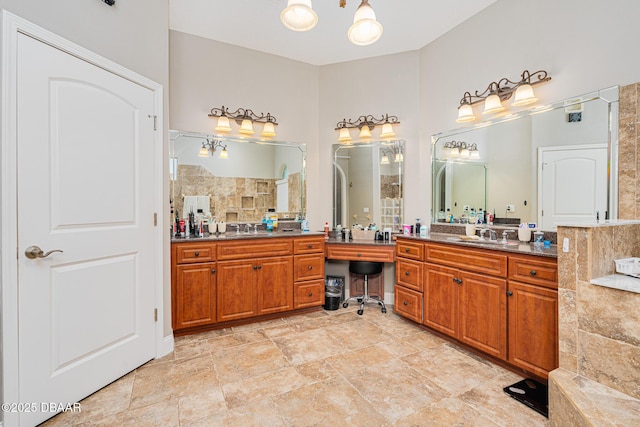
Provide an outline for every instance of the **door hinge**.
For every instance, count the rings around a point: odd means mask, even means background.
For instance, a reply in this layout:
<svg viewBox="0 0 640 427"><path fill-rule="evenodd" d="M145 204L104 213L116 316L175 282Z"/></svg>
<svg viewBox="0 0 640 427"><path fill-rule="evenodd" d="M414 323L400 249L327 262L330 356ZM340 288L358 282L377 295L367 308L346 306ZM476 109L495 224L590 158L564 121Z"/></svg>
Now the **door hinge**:
<svg viewBox="0 0 640 427"><path fill-rule="evenodd" d="M148 115L149 118L153 118L153 129L154 131L157 130L157 116L155 115Z"/></svg>
<svg viewBox="0 0 640 427"><path fill-rule="evenodd" d="M158 320L158 310L156 307L154 310L154 321L157 322Z"/></svg>
<svg viewBox="0 0 640 427"><path fill-rule="evenodd" d="M154 221L154 226L157 226L157 213L154 213L154 218L153 223Z"/></svg>
<svg viewBox="0 0 640 427"><path fill-rule="evenodd" d="M541 210L541 216L544 216L544 210Z"/></svg>

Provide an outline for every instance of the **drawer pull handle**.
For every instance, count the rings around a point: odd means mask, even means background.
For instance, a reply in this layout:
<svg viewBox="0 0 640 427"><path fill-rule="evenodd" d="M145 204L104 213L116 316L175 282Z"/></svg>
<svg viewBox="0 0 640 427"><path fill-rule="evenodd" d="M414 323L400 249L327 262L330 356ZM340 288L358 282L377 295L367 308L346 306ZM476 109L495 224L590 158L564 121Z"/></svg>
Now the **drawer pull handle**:
<svg viewBox="0 0 640 427"><path fill-rule="evenodd" d="M456 283L461 284L462 284L462 279L456 278L451 279Z"/></svg>
<svg viewBox="0 0 640 427"><path fill-rule="evenodd" d="M405 271L405 275L408 276L409 276L410 272L409 274L409 271Z"/></svg>
<svg viewBox="0 0 640 427"><path fill-rule="evenodd" d="M311 293L310 291L308 294L309 297L312 297L313 295L312 291Z"/></svg>
<svg viewBox="0 0 640 427"><path fill-rule="evenodd" d="M512 296L513 294L513 292L511 291L507 291L507 296Z"/></svg>
<svg viewBox="0 0 640 427"><path fill-rule="evenodd" d="M405 300L403 304L406 306L408 305L408 302L406 301Z"/></svg>
<svg viewBox="0 0 640 427"><path fill-rule="evenodd" d="M213 274L217 272L216 271L215 269L211 269L211 273Z"/></svg>
<svg viewBox="0 0 640 427"><path fill-rule="evenodd" d="M360 257L361 257L361 253L357 253L357 256Z"/></svg>
<svg viewBox="0 0 640 427"><path fill-rule="evenodd" d="M259 265L257 266L258 270L262 269L262 265Z"/></svg>
<svg viewBox="0 0 640 427"><path fill-rule="evenodd" d="M535 270L531 270L530 273L531 276L535 276L536 275L536 271Z"/></svg>
<svg viewBox="0 0 640 427"><path fill-rule="evenodd" d="M198 257L199 256L199 252L197 250L194 254L195 257Z"/></svg>
<svg viewBox="0 0 640 427"><path fill-rule="evenodd" d="M313 244L308 244L308 248L310 249L313 248Z"/></svg>
<svg viewBox="0 0 640 427"><path fill-rule="evenodd" d="M312 270L313 267L310 265L308 266L308 270Z"/></svg>
<svg viewBox="0 0 640 427"><path fill-rule="evenodd" d="M410 252L410 248L405 248L405 252L408 253Z"/></svg>

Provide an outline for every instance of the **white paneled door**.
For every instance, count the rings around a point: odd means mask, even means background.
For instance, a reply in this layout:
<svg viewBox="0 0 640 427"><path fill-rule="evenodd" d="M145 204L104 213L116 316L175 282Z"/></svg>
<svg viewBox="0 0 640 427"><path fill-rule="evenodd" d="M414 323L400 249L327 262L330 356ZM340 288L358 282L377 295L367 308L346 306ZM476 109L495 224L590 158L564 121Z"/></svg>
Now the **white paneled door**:
<svg viewBox="0 0 640 427"><path fill-rule="evenodd" d="M20 416L20 426L34 425L54 415L50 403L63 404L76 402L154 357L156 329L154 318L156 269L154 215L154 91L24 34L18 34L16 76L17 150L19 402L35 404L35 411L24 411Z"/></svg>

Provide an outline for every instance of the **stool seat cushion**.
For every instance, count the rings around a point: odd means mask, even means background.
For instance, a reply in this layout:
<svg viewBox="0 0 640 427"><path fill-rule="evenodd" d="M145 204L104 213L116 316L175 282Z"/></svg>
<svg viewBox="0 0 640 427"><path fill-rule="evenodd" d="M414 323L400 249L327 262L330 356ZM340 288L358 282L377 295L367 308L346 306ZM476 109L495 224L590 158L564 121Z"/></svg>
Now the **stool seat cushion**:
<svg viewBox="0 0 640 427"><path fill-rule="evenodd" d="M383 268L383 262L355 261L350 261L349 270L351 273L365 275L372 275L381 273Z"/></svg>

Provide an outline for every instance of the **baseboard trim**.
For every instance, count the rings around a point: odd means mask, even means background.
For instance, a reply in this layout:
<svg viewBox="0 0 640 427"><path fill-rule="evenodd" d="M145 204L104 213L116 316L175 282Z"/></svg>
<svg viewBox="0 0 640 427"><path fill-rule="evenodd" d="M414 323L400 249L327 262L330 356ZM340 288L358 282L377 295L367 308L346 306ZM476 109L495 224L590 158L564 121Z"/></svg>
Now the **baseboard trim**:
<svg viewBox="0 0 640 427"><path fill-rule="evenodd" d="M172 333L171 335L165 336L162 343L160 348L158 349L160 354L156 354L156 359L160 358L174 351L174 337Z"/></svg>

